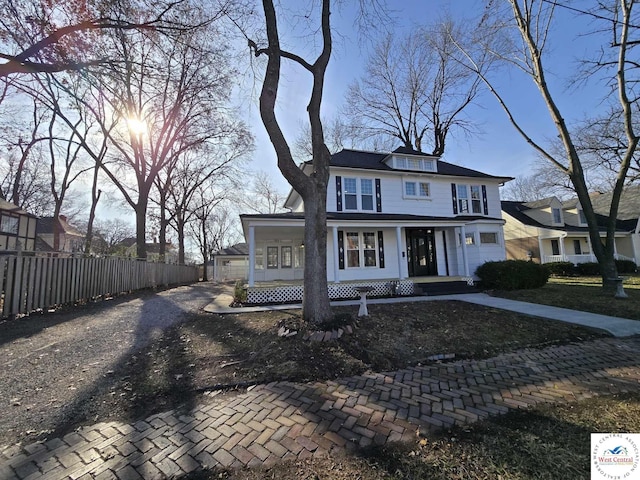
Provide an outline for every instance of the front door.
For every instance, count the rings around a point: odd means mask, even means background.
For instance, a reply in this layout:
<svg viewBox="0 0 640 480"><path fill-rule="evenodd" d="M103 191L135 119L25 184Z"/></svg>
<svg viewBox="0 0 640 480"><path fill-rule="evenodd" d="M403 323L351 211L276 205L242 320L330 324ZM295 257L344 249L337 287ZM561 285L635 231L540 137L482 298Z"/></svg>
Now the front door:
<svg viewBox="0 0 640 480"><path fill-rule="evenodd" d="M433 229L406 229L408 268L409 277L437 275L436 253L435 246L435 235Z"/></svg>

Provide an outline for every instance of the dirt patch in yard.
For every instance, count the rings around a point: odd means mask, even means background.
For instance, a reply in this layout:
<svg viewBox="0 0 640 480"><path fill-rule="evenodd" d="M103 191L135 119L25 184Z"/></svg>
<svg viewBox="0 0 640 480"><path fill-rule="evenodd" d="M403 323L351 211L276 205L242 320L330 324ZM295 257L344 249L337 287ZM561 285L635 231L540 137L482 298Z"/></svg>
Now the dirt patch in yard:
<svg viewBox="0 0 640 480"><path fill-rule="evenodd" d="M62 435L80 426L109 420L134 421L171 408L192 408L201 398L201 392L214 388L222 389L231 396L250 384L284 380L304 382L350 376L369 371L384 371L435 362L433 356L454 354L456 358L486 358L505 351L580 341L605 336L605 332L454 301L442 301L370 305L368 317L359 319L354 333L333 341L313 343L303 339L307 327L302 323L300 310L293 310L221 315L204 313L196 308L205 290L200 290L190 309L169 310L186 302L180 295L173 301L169 292L113 306L121 311L119 317L111 318L107 307L100 307L90 316L63 322L47 320L47 315L32 320L46 322L41 332L35 324L31 327L32 335L0 344L0 353L6 358L19 356L21 348L57 349L67 353L50 353L56 363L37 381L30 379L30 360L47 361L37 356L13 364L13 369L0 372L0 386L7 386L8 392L16 385L28 385L31 392L39 388L57 403L50 408L36 403L37 396L31 394L11 405L11 394L6 392L0 415L11 421L0 422L0 446ZM162 310L167 318L152 336L145 333L145 342L138 343L136 333L124 337L126 322L135 307L139 313L148 310L156 319ZM291 338L278 337L278 327L283 324L299 333ZM113 328L111 346L98 343L107 336L98 329ZM358 306L334 309L341 316L356 315ZM115 345L123 345L129 342L119 355L109 356ZM87 345L86 332L96 332L90 349ZM64 343L60 331L68 329ZM138 325L138 334L149 330ZM62 342L50 347L48 342ZM40 339L44 331L49 338ZM175 314L177 321L168 321Z"/></svg>

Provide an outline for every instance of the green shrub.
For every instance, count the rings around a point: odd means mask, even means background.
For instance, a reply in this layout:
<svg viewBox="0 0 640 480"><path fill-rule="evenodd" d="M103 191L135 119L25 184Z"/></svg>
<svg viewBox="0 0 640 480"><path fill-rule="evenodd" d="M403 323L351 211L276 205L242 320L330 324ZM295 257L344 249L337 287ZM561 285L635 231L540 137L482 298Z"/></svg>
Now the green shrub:
<svg viewBox="0 0 640 480"><path fill-rule="evenodd" d="M580 263L576 265L576 271L578 275L587 276L596 276L601 275L600 267L597 262L588 262L584 263Z"/></svg>
<svg viewBox="0 0 640 480"><path fill-rule="evenodd" d="M243 281L237 280L234 286L234 304L241 304L247 302L247 291L244 285Z"/></svg>
<svg viewBox="0 0 640 480"><path fill-rule="evenodd" d="M637 272L637 266L635 262L630 260L615 260L616 267L619 274L628 274Z"/></svg>
<svg viewBox="0 0 640 480"><path fill-rule="evenodd" d="M549 270L542 265L530 261L518 260L505 260L507 261L487 262L477 268L475 273L480 278L482 287L488 289L512 290L523 289L539 288L543 286L547 283L549 276Z"/></svg>
<svg viewBox="0 0 640 480"><path fill-rule="evenodd" d="M560 276L571 276L575 274L575 265L571 262L553 262L549 263L545 263L544 267L548 269L551 275Z"/></svg>

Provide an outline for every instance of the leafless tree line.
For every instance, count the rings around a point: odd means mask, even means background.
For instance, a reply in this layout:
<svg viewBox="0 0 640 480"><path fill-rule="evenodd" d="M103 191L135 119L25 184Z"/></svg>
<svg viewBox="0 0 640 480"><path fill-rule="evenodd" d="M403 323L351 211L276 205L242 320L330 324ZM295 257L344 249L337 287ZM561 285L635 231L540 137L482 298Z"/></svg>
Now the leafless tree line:
<svg viewBox="0 0 640 480"><path fill-rule="evenodd" d="M145 258L150 221L158 236L162 259L169 232L177 238L179 262L184 263L186 236L194 238L202 254L222 247L221 231L228 229L228 216L220 212L228 208L228 199L237 195L237 186L253 147L252 135L235 113L231 95L239 74L234 64L235 51L224 40L229 16L241 14L243 6L236 2L202 2L183 0L169 3L141 1L92 3L83 11L78 11L76 2L42 2L2 0L8 14L0 22L2 33L2 95L0 99L0 156L0 196L38 215L82 214L87 234L86 253L113 248L124 230L120 221L96 221L96 209L100 199L120 197L135 214L135 233L138 258ZM79 191L90 191L89 208L81 201Z"/></svg>

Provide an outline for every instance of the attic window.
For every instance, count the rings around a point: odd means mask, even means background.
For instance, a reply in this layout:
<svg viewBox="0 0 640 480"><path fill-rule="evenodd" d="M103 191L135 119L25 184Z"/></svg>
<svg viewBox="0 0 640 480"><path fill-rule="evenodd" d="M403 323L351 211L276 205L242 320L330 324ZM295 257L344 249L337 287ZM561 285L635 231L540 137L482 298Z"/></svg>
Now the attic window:
<svg viewBox="0 0 640 480"><path fill-rule="evenodd" d="M559 208L552 208L553 222L557 224L563 223L562 222L561 212Z"/></svg>
<svg viewBox="0 0 640 480"><path fill-rule="evenodd" d="M581 224L588 224L586 216L583 210L579 208L578 212L579 216L579 220Z"/></svg>
<svg viewBox="0 0 640 480"><path fill-rule="evenodd" d="M432 159L418 158L414 157L410 157L394 156L394 168L399 169L416 171L435 172L435 161Z"/></svg>

